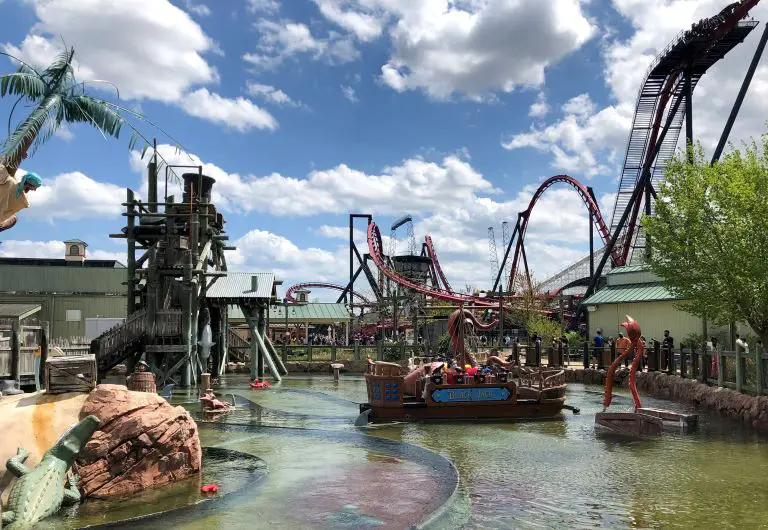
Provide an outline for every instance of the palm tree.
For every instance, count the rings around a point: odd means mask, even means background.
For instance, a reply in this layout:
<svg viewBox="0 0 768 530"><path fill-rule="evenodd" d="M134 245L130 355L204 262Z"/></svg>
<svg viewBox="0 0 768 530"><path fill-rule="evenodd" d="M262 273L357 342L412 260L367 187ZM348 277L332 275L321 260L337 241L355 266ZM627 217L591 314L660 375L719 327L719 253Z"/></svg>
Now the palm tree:
<svg viewBox="0 0 768 530"><path fill-rule="evenodd" d="M89 123L107 137L118 138L124 123L134 132L129 143L129 149L133 149L138 139L144 140L142 158L150 143L133 124L126 119L128 115L150 124L172 139L168 134L141 114L103 99L95 98L85 94L86 84L105 83L115 88L119 100L119 92L115 86L107 81L96 81L78 82L74 74L73 60L75 52L74 48L65 48L45 70L39 71L16 57L0 52L20 64L17 72L0 76L0 97L19 96L12 108L8 122L8 136L0 146L0 156L9 174L13 176L23 160L31 155L65 123ZM11 132L11 122L16 106L23 100L29 101L34 107L27 117ZM179 143L174 141L179 149Z"/></svg>

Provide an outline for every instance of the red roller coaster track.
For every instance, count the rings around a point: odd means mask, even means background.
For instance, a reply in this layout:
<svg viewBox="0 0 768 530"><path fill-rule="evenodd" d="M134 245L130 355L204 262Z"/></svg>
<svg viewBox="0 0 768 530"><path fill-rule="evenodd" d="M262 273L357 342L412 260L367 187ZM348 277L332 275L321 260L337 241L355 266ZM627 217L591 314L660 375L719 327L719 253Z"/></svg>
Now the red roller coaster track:
<svg viewBox="0 0 768 530"><path fill-rule="evenodd" d="M301 289L314 288L327 289L341 291L346 291L346 287L336 284L321 282L305 282L303 283L296 284L287 289L285 297L289 303L296 303L296 300L293 295L294 292ZM364 303L355 305L375 305L372 301L360 293L353 291L353 295L362 301Z"/></svg>
<svg viewBox="0 0 768 530"><path fill-rule="evenodd" d="M611 236L607 226L600 212L599 207L585 186L571 176L565 175L557 175L548 178L538 187L530 201L527 208L522 214L520 227L511 269L508 290L513 291L516 273L525 236L532 209L546 190L558 183L564 183L576 190L590 213L592 214L597 230L605 245L609 244ZM614 262L619 265L624 263L617 249L613 249L612 254Z"/></svg>
<svg viewBox="0 0 768 530"><path fill-rule="evenodd" d="M442 283L443 288L448 292L453 292L453 291L441 267L435 250L431 236L427 235L425 237L425 243L428 256L430 259L439 279Z"/></svg>

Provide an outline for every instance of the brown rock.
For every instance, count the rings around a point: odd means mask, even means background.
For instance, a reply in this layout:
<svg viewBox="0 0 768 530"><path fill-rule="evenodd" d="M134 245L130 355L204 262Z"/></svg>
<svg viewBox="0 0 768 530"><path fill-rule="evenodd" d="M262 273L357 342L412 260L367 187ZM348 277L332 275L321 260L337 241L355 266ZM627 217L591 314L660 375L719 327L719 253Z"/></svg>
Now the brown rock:
<svg viewBox="0 0 768 530"><path fill-rule="evenodd" d="M95 498L111 498L130 495L145 489L179 480L199 472L201 464L201 451L197 426L184 407L173 407L159 395L143 392L133 392L120 385L99 385L89 395L80 414L81 418L93 413L101 419L101 426L77 458L73 467L81 478L79 485L86 495Z"/></svg>

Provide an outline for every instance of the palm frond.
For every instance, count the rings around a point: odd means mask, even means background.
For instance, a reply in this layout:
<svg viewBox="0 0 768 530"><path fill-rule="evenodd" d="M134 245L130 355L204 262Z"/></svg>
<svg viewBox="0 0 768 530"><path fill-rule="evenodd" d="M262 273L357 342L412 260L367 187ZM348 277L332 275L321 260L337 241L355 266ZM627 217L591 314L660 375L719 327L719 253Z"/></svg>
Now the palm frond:
<svg viewBox="0 0 768 530"><path fill-rule="evenodd" d="M87 96L82 96L67 97L63 100L64 114L64 120L71 122L86 122L90 123L104 134L115 138L119 138L121 127L124 121L123 117L112 109L105 101Z"/></svg>
<svg viewBox="0 0 768 530"><path fill-rule="evenodd" d="M9 53L0 51L0 55L8 57L13 62L20 63L19 73L31 73L35 74L42 79L42 74L32 66L25 62L19 58Z"/></svg>
<svg viewBox="0 0 768 530"><path fill-rule="evenodd" d="M147 117L140 113L105 100L99 100L101 101L110 107L115 109L119 112L129 114L150 125L165 135L169 139L173 141L176 146L180 147L179 151L183 151L186 152L186 149L182 146L181 142L177 140L161 127L157 124L147 118Z"/></svg>
<svg viewBox="0 0 768 530"><path fill-rule="evenodd" d="M48 86L43 79L33 73L23 72L18 72L7 74L0 76L0 98L9 95L20 95L32 101L36 101L42 98L48 90Z"/></svg>
<svg viewBox="0 0 768 530"><path fill-rule="evenodd" d="M72 65L72 61L74 54L74 47L69 50L65 49L60 52L53 61L42 73L42 77L46 79L51 90L63 91L63 89L76 83L74 73L74 69Z"/></svg>
<svg viewBox="0 0 768 530"><path fill-rule="evenodd" d="M2 145L2 152L3 158L16 168L24 155L30 156L44 140L40 141L37 136L44 128L49 120L56 118L51 115L58 112L58 108L61 104L60 95L54 94L43 100L9 136ZM48 130L52 130L50 124ZM51 133L55 132L55 127Z"/></svg>

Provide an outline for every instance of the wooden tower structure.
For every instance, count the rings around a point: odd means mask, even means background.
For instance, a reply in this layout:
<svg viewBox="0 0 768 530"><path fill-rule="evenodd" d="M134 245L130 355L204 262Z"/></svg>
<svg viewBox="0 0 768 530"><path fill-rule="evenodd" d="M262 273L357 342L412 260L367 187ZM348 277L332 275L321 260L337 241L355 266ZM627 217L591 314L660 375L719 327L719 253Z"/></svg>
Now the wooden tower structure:
<svg viewBox="0 0 768 530"><path fill-rule="evenodd" d="M124 323L109 330L91 343L91 350L96 356L100 378L119 363L125 363L129 374L140 359L145 360L156 376L158 388L169 383L185 386L196 385L201 372L223 375L227 359L227 347L230 334L227 309L231 303L241 305L257 331L270 302L275 297L274 276L270 274L270 286L261 286L258 293L249 293L247 288L235 294L229 285L225 252L235 248L226 245L225 221L212 202L213 178L203 174L202 166L165 166L165 200L158 200L158 164L156 152L148 164L148 201L142 202L130 188L125 203L127 223L120 233L109 237L127 239L127 318ZM175 167L194 171L182 174L183 195L180 202L168 194L168 172ZM211 326L213 344L208 351L199 344L202 330L207 323ZM264 357L251 355L252 373L261 376ZM225 286L211 297L208 291L218 280ZM276 363L270 355L270 368ZM274 376L280 377L275 365Z"/></svg>

